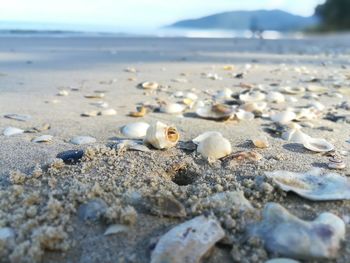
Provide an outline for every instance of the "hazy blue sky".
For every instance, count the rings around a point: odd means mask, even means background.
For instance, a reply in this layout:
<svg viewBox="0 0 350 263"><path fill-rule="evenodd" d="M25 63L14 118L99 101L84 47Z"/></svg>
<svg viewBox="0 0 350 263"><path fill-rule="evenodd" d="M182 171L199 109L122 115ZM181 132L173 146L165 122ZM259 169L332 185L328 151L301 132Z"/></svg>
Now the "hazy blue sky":
<svg viewBox="0 0 350 263"><path fill-rule="evenodd" d="M114 26L122 28L145 27L153 28L171 23L183 18L194 18L222 11L238 10L267 9L279 8L296 14L305 15L309 15L313 14L314 8L318 3L324 2L324 0L0 0L0 21L17 21L40 22L103 26Z"/></svg>

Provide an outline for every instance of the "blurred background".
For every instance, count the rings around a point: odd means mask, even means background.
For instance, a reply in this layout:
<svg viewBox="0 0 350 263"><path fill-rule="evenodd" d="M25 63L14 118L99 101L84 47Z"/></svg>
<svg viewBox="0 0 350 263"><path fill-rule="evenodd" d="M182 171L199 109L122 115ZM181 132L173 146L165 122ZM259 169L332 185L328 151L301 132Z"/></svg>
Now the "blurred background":
<svg viewBox="0 0 350 263"><path fill-rule="evenodd" d="M350 30L350 0L248 0L243 1L235 0L219 0L213 1L191 0L99 0L62 0L58 1L36 0L16 0L6 1L2 0L0 14L0 34L5 35L53 35L57 36L72 35L150 36L161 37L230 37L263 38L302 37L306 34L315 34Z"/></svg>

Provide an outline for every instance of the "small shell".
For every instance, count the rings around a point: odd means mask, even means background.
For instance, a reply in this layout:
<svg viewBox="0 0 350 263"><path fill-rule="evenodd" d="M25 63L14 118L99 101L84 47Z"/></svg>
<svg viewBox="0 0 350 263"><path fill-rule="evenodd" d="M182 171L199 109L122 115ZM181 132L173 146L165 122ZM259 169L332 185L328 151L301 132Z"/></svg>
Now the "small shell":
<svg viewBox="0 0 350 263"><path fill-rule="evenodd" d="M99 112L97 111L91 111L87 112L84 112L80 115L83 117L93 117L97 116Z"/></svg>
<svg viewBox="0 0 350 263"><path fill-rule="evenodd" d="M128 67L123 70L126 72L131 73L135 73L138 71L134 68L132 67Z"/></svg>
<svg viewBox="0 0 350 263"><path fill-rule="evenodd" d="M275 103L281 103L285 101L285 98L283 94L279 92L274 91L270 91L266 96L267 101Z"/></svg>
<svg viewBox="0 0 350 263"><path fill-rule="evenodd" d="M131 112L130 111L129 116L134 117L142 117L146 115L147 113L147 108L143 106L142 106L138 109L139 110L135 112Z"/></svg>
<svg viewBox="0 0 350 263"><path fill-rule="evenodd" d="M236 115L237 119L242 120L250 121L254 119L255 117L255 115L253 113L239 109L235 114L235 117Z"/></svg>
<svg viewBox="0 0 350 263"><path fill-rule="evenodd" d="M57 94L57 96L68 96L69 94L70 93L66 90L60 90Z"/></svg>
<svg viewBox="0 0 350 263"><path fill-rule="evenodd" d="M222 120L227 120L233 118L235 114L235 109L234 107L223 104L215 104L213 105L207 105L202 107L198 107L196 111L196 113L199 117L207 119Z"/></svg>
<svg viewBox="0 0 350 263"><path fill-rule="evenodd" d="M252 141L254 145L258 148L268 148L269 146L268 140L267 140L266 136L262 136L254 138L253 137Z"/></svg>
<svg viewBox="0 0 350 263"><path fill-rule="evenodd" d="M312 101L309 106L313 108L314 108L319 111L323 111L325 109L325 105L324 105L321 103L317 101Z"/></svg>
<svg viewBox="0 0 350 263"><path fill-rule="evenodd" d="M193 100L191 101L195 101L199 98L198 97L195 93L189 92L187 92L184 96L184 97Z"/></svg>
<svg viewBox="0 0 350 263"><path fill-rule="evenodd" d="M104 233L105 236L110 235L117 234L123 232L127 232L129 231L129 227L124 225L114 224L115 225L110 225L106 230Z"/></svg>
<svg viewBox="0 0 350 263"><path fill-rule="evenodd" d="M112 109L109 109L103 110L99 112L99 115L106 116L112 116L117 114L117 111L116 110L111 108Z"/></svg>
<svg viewBox="0 0 350 263"><path fill-rule="evenodd" d="M239 95L239 99L244 102L252 102L261 101L265 99L266 97L267 96L263 93L259 91L253 91L245 93Z"/></svg>
<svg viewBox="0 0 350 263"><path fill-rule="evenodd" d="M223 69L229 71L235 70L233 69L236 68L232 65L227 65L223 66Z"/></svg>
<svg viewBox="0 0 350 263"><path fill-rule="evenodd" d="M90 104L100 108L108 108L109 104L107 102L101 101L96 101L98 102L93 102Z"/></svg>
<svg viewBox="0 0 350 263"><path fill-rule="evenodd" d="M180 114L185 111L186 107L187 106L182 104L176 103L163 103L160 108L160 112L170 114Z"/></svg>
<svg viewBox="0 0 350 263"><path fill-rule="evenodd" d="M85 98L92 99L101 99L105 97L105 94L103 93L95 93L93 94L88 94L84 96Z"/></svg>
<svg viewBox="0 0 350 263"><path fill-rule="evenodd" d="M42 143L51 142L53 138L53 136L51 135L43 135L38 137L33 139L32 142L38 143Z"/></svg>
<svg viewBox="0 0 350 263"><path fill-rule="evenodd" d="M288 87L285 87L282 89L284 93L290 94L292 95L299 94L305 92L305 88L303 87L292 87L286 86Z"/></svg>
<svg viewBox="0 0 350 263"><path fill-rule="evenodd" d="M29 115L19 114L13 113L15 114L8 114L4 115L5 118L14 119L12 120L22 121L24 122L30 120L32 117Z"/></svg>
<svg viewBox="0 0 350 263"><path fill-rule="evenodd" d="M325 87L318 85L310 85L307 87L307 91L312 92L322 93L327 91L329 90Z"/></svg>
<svg viewBox="0 0 350 263"><path fill-rule="evenodd" d="M224 101L232 98L232 94L233 94L232 90L228 88L226 88L223 90L218 91L216 95L214 97L215 100L218 101Z"/></svg>
<svg viewBox="0 0 350 263"><path fill-rule="evenodd" d="M75 137L74 137L69 141L73 144L80 145L87 144L91 144L96 142L96 139L92 137L88 136L77 136Z"/></svg>
<svg viewBox="0 0 350 263"><path fill-rule="evenodd" d="M316 138L311 138L311 136L308 140L303 143L303 146L308 149L315 152L328 152L334 150L334 145L333 145L324 139Z"/></svg>
<svg viewBox="0 0 350 263"><path fill-rule="evenodd" d="M296 114L292 111L285 111L278 113L271 116L271 120L274 122L277 122L281 124L286 124L290 122L296 118Z"/></svg>
<svg viewBox="0 0 350 263"><path fill-rule="evenodd" d="M143 82L141 85L142 88L145 89L150 90L154 90L158 88L159 86L160 85L156 82Z"/></svg>
<svg viewBox="0 0 350 263"><path fill-rule="evenodd" d="M131 123L126 125L121 128L121 133L125 136L129 138L142 138L146 136L147 131L150 126L148 123L144 122L137 122L135 123Z"/></svg>
<svg viewBox="0 0 350 263"><path fill-rule="evenodd" d="M230 143L227 139L222 136L218 134L212 134L208 136L203 140L201 142L200 140L197 150L202 156L206 158L210 161L214 161L218 159L222 158L228 155L232 152L232 148Z"/></svg>
<svg viewBox="0 0 350 263"><path fill-rule="evenodd" d="M328 168L333 169L341 170L346 168L346 165L344 161L340 159L332 158L328 161L330 161L328 164Z"/></svg>
<svg viewBox="0 0 350 263"><path fill-rule="evenodd" d="M282 133L282 139L286 140L291 142L304 144L305 143L310 140L310 136L304 133L299 129L291 129L287 131Z"/></svg>
<svg viewBox="0 0 350 263"><path fill-rule="evenodd" d="M144 141L146 143L151 144L154 148L159 149L165 149L170 148L175 146L179 140L180 136L176 128L174 127L169 126L161 122L157 121L156 123L150 126L147 130L147 132Z"/></svg>
<svg viewBox="0 0 350 263"><path fill-rule="evenodd" d="M212 135L218 135L222 137L223 137L221 133L220 132L212 131L207 131L209 132L205 132L201 134L192 140L193 143L197 145L205 139Z"/></svg>
<svg viewBox="0 0 350 263"><path fill-rule="evenodd" d="M18 128L12 127L8 127L4 129L3 134L5 136L10 136L23 133L25 131L23 130Z"/></svg>
<svg viewBox="0 0 350 263"><path fill-rule="evenodd" d="M317 119L318 116L317 115L314 109L315 108L301 108L297 113L295 119L299 121L306 120L312 120Z"/></svg>

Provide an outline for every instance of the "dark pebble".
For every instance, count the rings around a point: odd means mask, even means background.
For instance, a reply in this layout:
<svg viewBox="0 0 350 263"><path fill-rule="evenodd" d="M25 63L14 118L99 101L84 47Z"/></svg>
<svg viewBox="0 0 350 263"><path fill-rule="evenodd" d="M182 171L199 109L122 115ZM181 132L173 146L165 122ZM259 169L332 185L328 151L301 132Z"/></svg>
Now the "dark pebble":
<svg viewBox="0 0 350 263"><path fill-rule="evenodd" d="M83 150L70 150L62 152L57 155L57 158L62 159L65 164L70 164L70 165L78 163L83 156L84 152Z"/></svg>

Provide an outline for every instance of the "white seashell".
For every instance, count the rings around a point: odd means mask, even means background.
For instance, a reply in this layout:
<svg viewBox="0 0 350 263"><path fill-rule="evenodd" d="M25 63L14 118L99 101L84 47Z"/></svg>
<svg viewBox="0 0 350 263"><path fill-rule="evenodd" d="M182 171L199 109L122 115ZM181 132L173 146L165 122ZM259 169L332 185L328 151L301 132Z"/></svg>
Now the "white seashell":
<svg viewBox="0 0 350 263"><path fill-rule="evenodd" d="M266 172L265 175L273 180L282 190L287 191L291 191L307 199L316 201L337 200L350 200L350 182L348 178L335 173L331 173L323 175L321 175L321 169L315 169L305 173L297 173L286 171L282 171Z"/></svg>
<svg viewBox="0 0 350 263"><path fill-rule="evenodd" d="M160 85L156 82L143 82L141 85L143 89L154 90L158 88L159 86Z"/></svg>
<svg viewBox="0 0 350 263"><path fill-rule="evenodd" d="M103 93L94 93L92 94L88 94L84 96L85 98L92 99L101 99L105 97L105 94Z"/></svg>
<svg viewBox="0 0 350 263"><path fill-rule="evenodd" d="M172 263L199 262L208 251L220 240L225 236L225 234L218 221L209 217L202 216L198 216L173 228L160 238L156 246L151 255L151 263L159 263L170 262Z"/></svg>
<svg viewBox="0 0 350 263"><path fill-rule="evenodd" d="M161 122L157 121L156 123L150 126L147 130L146 137L145 135L144 142L150 144L155 148L158 149L165 149L170 148L175 146L179 140L180 136L176 128L174 127L169 126Z"/></svg>
<svg viewBox="0 0 350 263"><path fill-rule="evenodd" d="M313 108L301 108L297 113L295 119L300 121L305 120L310 120L317 119L318 116Z"/></svg>
<svg viewBox="0 0 350 263"><path fill-rule="evenodd" d="M266 136L258 136L260 137L253 138L252 141L254 145L258 148L268 148L269 146L268 140L267 140Z"/></svg>
<svg viewBox="0 0 350 263"><path fill-rule="evenodd" d="M286 102L294 103L298 102L298 99L294 97L290 96L286 97Z"/></svg>
<svg viewBox="0 0 350 263"><path fill-rule="evenodd" d="M80 145L87 144L91 144L96 142L96 139L92 137L88 136L77 136L75 137L74 137L69 141L73 144Z"/></svg>
<svg viewBox="0 0 350 263"><path fill-rule="evenodd" d="M265 99L266 97L267 96L263 93L259 91L249 91L251 92L244 93L239 95L239 99L244 102L252 102L261 101Z"/></svg>
<svg viewBox="0 0 350 263"><path fill-rule="evenodd" d="M149 148L144 145L139 143L139 142L131 140L121 140L116 146L117 149L120 150L125 150L123 149L130 150L146 152L149 152L150 150Z"/></svg>
<svg viewBox="0 0 350 263"><path fill-rule="evenodd" d="M315 138L311 138L311 136L308 140L303 143L303 146L308 149L315 152L328 152L334 150L334 145L333 145L325 140L326 139Z"/></svg>
<svg viewBox="0 0 350 263"><path fill-rule="evenodd" d="M59 96L68 96L69 94L70 93L66 90L61 90L56 94Z"/></svg>
<svg viewBox="0 0 350 263"><path fill-rule="evenodd" d="M274 91L270 91L266 96L267 101L275 103L281 103L285 101L285 98L283 94L279 92Z"/></svg>
<svg viewBox="0 0 350 263"><path fill-rule="evenodd" d="M220 132L212 131L207 131L209 132L205 132L201 134L192 140L193 143L197 145L205 139L212 135L216 135L221 136L223 137L221 133Z"/></svg>
<svg viewBox="0 0 350 263"><path fill-rule="evenodd" d="M331 213L322 213L313 221L304 221L291 214L284 208L280 205L276 203L268 203L263 210L263 220L255 226L251 228L249 235L258 237L263 240L265 248L270 252L293 258L304 259L308 260L315 259L328 259L337 257L342 242L345 238L345 234L346 230L344 221L337 216Z"/></svg>
<svg viewBox="0 0 350 263"><path fill-rule="evenodd" d="M184 96L184 97L193 100L191 101L195 101L199 98L198 97L195 93L189 92L187 92Z"/></svg>
<svg viewBox="0 0 350 263"><path fill-rule="evenodd" d="M131 67L128 67L124 69L125 72L134 73L138 72L137 71L135 68Z"/></svg>
<svg viewBox="0 0 350 263"><path fill-rule="evenodd" d="M104 233L105 236L110 235L117 234L123 232L128 232L130 230L128 226L117 224L113 224L115 225L110 225L106 230Z"/></svg>
<svg viewBox="0 0 350 263"><path fill-rule="evenodd" d="M86 117L94 117L98 115L100 113L97 111L90 111L88 112L83 112L81 115L81 116Z"/></svg>
<svg viewBox="0 0 350 263"><path fill-rule="evenodd" d="M235 114L235 115L239 120L243 120L250 121L254 119L255 117L255 115L253 113L239 109Z"/></svg>
<svg viewBox="0 0 350 263"><path fill-rule="evenodd" d="M30 115L18 114L15 113L11 114L7 114L3 116L6 118L7 118L19 121L25 121L23 122L30 120L32 117Z"/></svg>
<svg viewBox="0 0 350 263"><path fill-rule="evenodd" d="M216 104L214 105L206 105L202 107L199 107L196 109L196 113L199 117L207 119L222 120L227 120L233 118L235 114L235 109L234 107L223 104Z"/></svg>
<svg viewBox="0 0 350 263"><path fill-rule="evenodd" d="M286 140L291 142L304 144L305 142L309 141L310 137L310 136L302 132L301 129L300 125L293 123L294 125L288 130L287 131L282 133L282 139Z"/></svg>
<svg viewBox="0 0 350 263"><path fill-rule="evenodd" d="M163 103L160 108L160 112L170 114L180 114L185 111L186 107L187 106L182 104L176 103Z"/></svg>
<svg viewBox="0 0 350 263"><path fill-rule="evenodd" d="M307 87L307 91L312 92L322 93L327 91L328 89L325 87L318 85L310 85Z"/></svg>
<svg viewBox="0 0 350 263"><path fill-rule="evenodd" d="M218 74L214 73L208 73L204 75L206 76L205 77L212 80L222 80L222 77L219 77Z"/></svg>
<svg viewBox="0 0 350 263"><path fill-rule="evenodd" d="M134 122L136 123L131 123L126 125L121 128L121 133L125 136L129 138L142 138L146 136L147 131L150 126L148 123L142 122Z"/></svg>
<svg viewBox="0 0 350 263"><path fill-rule="evenodd" d="M296 118L296 114L292 111L287 110L287 111L280 112L271 116L271 120L274 122L277 122L281 124L286 124L290 122Z"/></svg>
<svg viewBox="0 0 350 263"><path fill-rule="evenodd" d="M18 128L12 127L8 127L4 129L3 134L5 136L10 136L23 133L25 131L23 130Z"/></svg>
<svg viewBox="0 0 350 263"><path fill-rule="evenodd" d="M291 87L287 86L285 87L281 90L285 93L294 95L297 94L303 93L305 92L305 88L303 87Z"/></svg>
<svg viewBox="0 0 350 263"><path fill-rule="evenodd" d="M36 138L33 139L32 142L38 143L51 142L53 138L53 136L51 135L44 135L40 136Z"/></svg>
<svg viewBox="0 0 350 263"><path fill-rule="evenodd" d="M267 105L267 103L265 102L249 102L240 106L240 108L246 111L251 112L257 112L261 113L266 109Z"/></svg>
<svg viewBox="0 0 350 263"><path fill-rule="evenodd" d="M233 94L232 90L228 88L226 88L223 90L218 91L216 95L214 97L215 100L220 101L224 101L232 98L232 94Z"/></svg>
<svg viewBox="0 0 350 263"><path fill-rule="evenodd" d="M183 98L184 97L184 93L185 92L179 91L176 92L172 95L176 98Z"/></svg>
<svg viewBox="0 0 350 263"><path fill-rule="evenodd" d="M112 116L117 114L117 111L116 110L111 108L112 109L109 109L103 110L99 112L99 115L106 116Z"/></svg>
<svg viewBox="0 0 350 263"><path fill-rule="evenodd" d="M211 135L206 137L206 138L199 142L197 149L197 152L207 159L211 162L224 157L228 155L232 152L232 148L230 143L227 139L222 136L218 134L211 134Z"/></svg>

